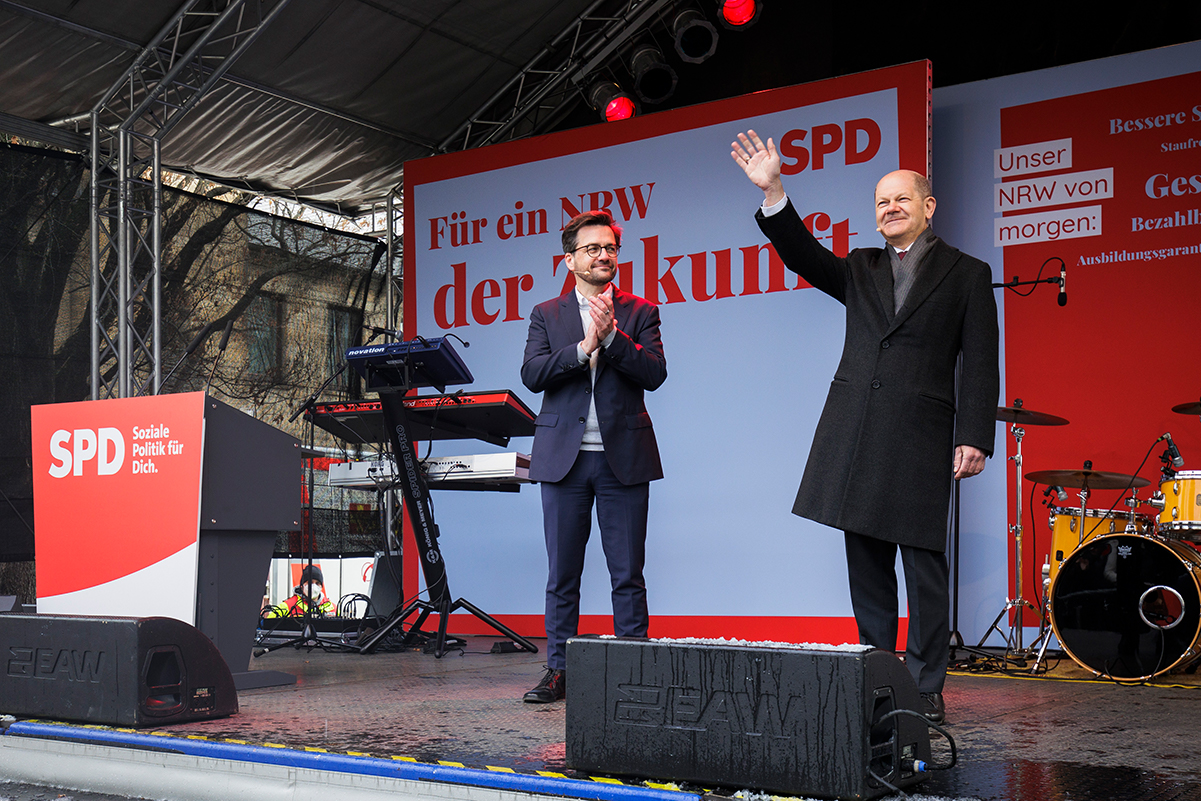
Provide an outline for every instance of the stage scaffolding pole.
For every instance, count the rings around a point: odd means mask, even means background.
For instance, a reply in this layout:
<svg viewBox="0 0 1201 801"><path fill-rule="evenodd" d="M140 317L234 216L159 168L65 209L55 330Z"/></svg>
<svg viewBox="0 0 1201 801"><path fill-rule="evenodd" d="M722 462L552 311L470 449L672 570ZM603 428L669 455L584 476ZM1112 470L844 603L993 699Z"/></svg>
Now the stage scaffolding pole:
<svg viewBox="0 0 1201 801"><path fill-rule="evenodd" d="M209 2L186 0L91 111L91 218L90 241L91 271L91 399L158 394L161 383L161 143L168 132L190 111L291 0L230 0L218 14ZM138 203L139 190L150 189L149 202Z"/></svg>

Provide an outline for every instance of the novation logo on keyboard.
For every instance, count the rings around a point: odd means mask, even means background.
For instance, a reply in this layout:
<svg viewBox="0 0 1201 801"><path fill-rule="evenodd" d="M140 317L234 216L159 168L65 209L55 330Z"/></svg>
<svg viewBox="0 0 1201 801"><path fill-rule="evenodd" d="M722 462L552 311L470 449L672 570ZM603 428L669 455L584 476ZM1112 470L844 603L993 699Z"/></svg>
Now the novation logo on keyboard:
<svg viewBox="0 0 1201 801"><path fill-rule="evenodd" d="M754 736L792 738L802 726L805 716L804 699L800 696L781 697L771 694L752 695L748 693L721 690L703 691L699 689L674 686L668 687L634 684L618 684L619 697L614 709L614 722L619 724L701 732L717 730Z"/></svg>
<svg viewBox="0 0 1201 801"><path fill-rule="evenodd" d="M388 349L387 345L382 344L378 345L363 346L348 350L345 355L347 359L376 355L386 352Z"/></svg>

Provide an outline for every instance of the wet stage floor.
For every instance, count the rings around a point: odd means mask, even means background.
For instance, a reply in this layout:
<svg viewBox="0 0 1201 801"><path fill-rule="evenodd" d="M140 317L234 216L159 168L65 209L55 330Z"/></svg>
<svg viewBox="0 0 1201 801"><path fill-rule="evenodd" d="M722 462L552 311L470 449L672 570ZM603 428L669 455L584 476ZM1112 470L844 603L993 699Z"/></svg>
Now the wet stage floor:
<svg viewBox="0 0 1201 801"><path fill-rule="evenodd" d="M296 685L241 691L239 715L228 718L166 727L160 730L176 736L192 736L404 758L432 764L451 762L474 768L500 767L522 772L546 771L576 776L565 764L565 708L562 702L549 705L524 704L520 697L539 680L544 667L540 653L490 654L495 637L468 637L466 649L437 658L416 650L367 654L285 648L255 659L252 667L296 674ZM910 795L989 801L1053 801L1073 799L1112 799L1116 801L1201 801L1201 682L1193 675L1171 674L1157 677L1154 684L1132 686L1089 680L1086 672L1064 657L1041 679L1023 673L953 672L946 685L947 727L958 747L958 766L934 773ZM950 758L945 740L933 739L935 764Z"/></svg>

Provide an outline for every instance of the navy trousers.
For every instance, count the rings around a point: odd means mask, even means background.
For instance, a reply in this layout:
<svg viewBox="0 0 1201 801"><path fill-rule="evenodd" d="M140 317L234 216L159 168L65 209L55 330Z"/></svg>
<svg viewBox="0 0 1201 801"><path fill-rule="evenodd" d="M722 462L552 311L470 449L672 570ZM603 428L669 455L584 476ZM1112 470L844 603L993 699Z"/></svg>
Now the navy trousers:
<svg viewBox="0 0 1201 801"><path fill-rule="evenodd" d="M595 503L602 544L610 575L614 631L617 636L646 637L649 620L643 574L649 500L649 482L631 485L623 485L613 473L603 452L581 451L569 473L560 481L541 485L548 568L545 615L548 654L547 665L553 669L566 669L566 640L578 633L581 582L586 547L591 529L592 508Z"/></svg>
<svg viewBox="0 0 1201 801"><path fill-rule="evenodd" d="M942 692L949 661L950 628L949 613L948 569L945 553L888 542L845 531L846 552L852 605L861 642L891 652L895 652L898 629L898 585L895 568L897 548L900 548L907 589L909 616L905 663L920 693Z"/></svg>

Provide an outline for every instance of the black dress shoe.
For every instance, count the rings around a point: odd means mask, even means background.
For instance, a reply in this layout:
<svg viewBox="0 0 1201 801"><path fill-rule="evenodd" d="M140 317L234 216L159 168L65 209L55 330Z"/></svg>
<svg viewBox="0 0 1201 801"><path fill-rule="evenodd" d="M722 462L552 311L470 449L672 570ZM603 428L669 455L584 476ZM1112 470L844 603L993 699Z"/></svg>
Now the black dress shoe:
<svg viewBox="0 0 1201 801"><path fill-rule="evenodd" d="M945 719L945 705L942 693L921 693L921 712L930 721L936 723L942 723Z"/></svg>
<svg viewBox="0 0 1201 801"><path fill-rule="evenodd" d="M524 695L524 702L529 703L550 703L565 698L566 681L565 670L548 668L545 674L537 686Z"/></svg>

